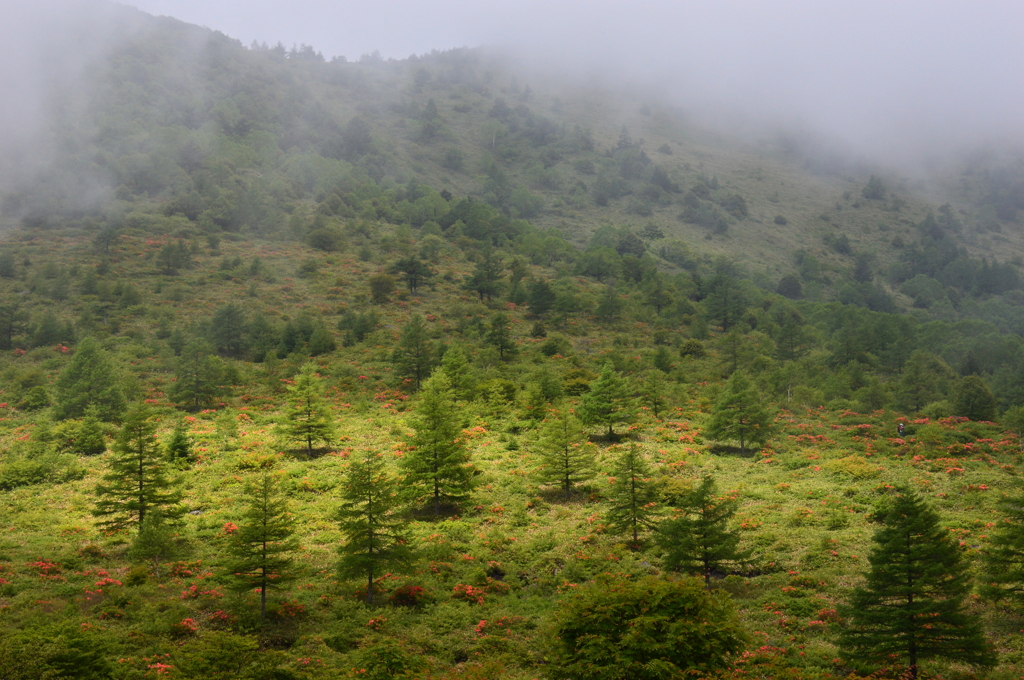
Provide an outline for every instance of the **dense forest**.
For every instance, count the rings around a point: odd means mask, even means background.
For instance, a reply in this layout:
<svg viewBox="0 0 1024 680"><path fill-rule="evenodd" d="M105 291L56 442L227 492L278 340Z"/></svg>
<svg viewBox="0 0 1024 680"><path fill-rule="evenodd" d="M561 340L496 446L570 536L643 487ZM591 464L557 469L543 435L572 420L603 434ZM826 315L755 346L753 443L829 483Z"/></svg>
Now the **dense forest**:
<svg viewBox="0 0 1024 680"><path fill-rule="evenodd" d="M123 8L113 44L89 64L80 102L57 97L38 142L51 160L5 192L0 207L0 675L12 678L662 678L1019 677L1024 668L1020 595L1024 580L1024 491L1016 480L1024 446L1024 162L1008 152L982 151L928 182L818 156L790 138L737 141L698 126L665 102L559 82L480 49L462 49L398 59L325 60L314 48L240 44L216 32Z"/></svg>

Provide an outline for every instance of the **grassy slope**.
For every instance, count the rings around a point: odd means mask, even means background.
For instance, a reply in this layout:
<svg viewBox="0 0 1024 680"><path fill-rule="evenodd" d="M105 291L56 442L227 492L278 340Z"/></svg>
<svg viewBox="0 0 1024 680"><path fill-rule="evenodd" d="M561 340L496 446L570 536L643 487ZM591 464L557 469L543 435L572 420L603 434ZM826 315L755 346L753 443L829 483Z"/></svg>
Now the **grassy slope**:
<svg viewBox="0 0 1024 680"><path fill-rule="evenodd" d="M488 311L447 283L435 290L383 308L383 327L370 342L320 359L341 441L315 461L292 455L273 433L283 399L279 379L291 375L298 359L273 367L247 366L230 411L239 423L239 438L226 448L215 432L216 412L196 414L189 426L201 461L182 474L190 514L180 534L189 546L176 573L140 576L124 554L130 536L101 534L89 514L94 486L105 469L106 455L82 460L88 474L81 480L57 486L33 486L4 492L2 506L3 618L9 628L63 620L105 640L107 657L132 659L117 666L125 677L141 677L159 653L172 665L188 666L206 645L230 645L243 638L212 637L215 631L254 632L252 597L222 596L224 575L218 572L226 522L237 520L242 483L259 469L268 466L285 477L302 544L297 585L288 593L271 598L276 617L262 637L268 650L285 645L283 656L271 659L303 677L327 677L365 661L359 649L391 638L440 669L469 660L499 664L503 677L533 677L542 672L543 628L560 591L601 571L659 572L657 552L631 553L620 538L601 529L603 475L568 505L534 482L533 435L514 408L477 403L470 408L466 436L482 474L478 490L460 518L439 522L409 520L423 555L413 571L387 583L424 585L436 600L418 611L389 607L370 611L356 601L357 581L338 583L332 569L340 534L330 518L348 454L378 450L394 461L402 452L409 402L392 391L388 355L398 329L411 312L436 315L435 333L446 336L462 315ZM927 496L974 556L996 515L994 500L1015 484L1020 454L1016 439L989 425L911 426L907 446L890 441L898 414L885 412L862 416L814 410L780 414L780 433L771 447L751 458L711 449L699 433L716 386L685 382L673 388L665 420L643 417L632 430L665 482L686 484L700 472L715 471L721 488L740 499L744 542L756 555L752 577L732 576L717 584L733 593L757 642L784 650L774 663L807 667L809 673L833 669L832 610L845 599L865 567L873 527L867 516L890 484L909 483ZM157 277L142 253L159 245L126 237L113 257L115 270L144 288L151 309L172 308L183 317L208 313L222 301L246 299L269 313L292 313L299 306L330 318L362 293L358 282L376 267L344 254L315 254L322 273L308 280L286 276L298 261L311 255L304 247L273 243L224 242L222 256L263 256L279 278L275 284L259 284L260 298L244 298L245 282L216 279L217 255L201 255L197 268L177 278ZM126 323L125 331L107 342L126 362L154 366L141 377L161 412L163 438L180 415L165 407L158 389L166 378L168 351L148 340L154 324L152 314ZM615 334L583 318L572 329L577 364L595 371ZM998 606L972 604L1004 651L1013 651L1016 618ZM497 562L510 592L487 594L483 606L459 601L451 595L456 583L483 584ZM32 437L34 416L8 409L3 420L3 449L19 450L19 438ZM5 356L6 365L37 363L55 372L67 357L47 347L21 357ZM76 241L29 244L64 258L75 258ZM511 632L476 633L479 622L510 617ZM519 337L526 363L504 373L519 382L534 350L529 339ZM46 559L63 565L59 578L42 578L36 562ZM598 440L600 469L608 470L617 447ZM706 373L716 360L714 356L683 369L695 377ZM439 267L465 274L467 262L447 258ZM127 585L102 586L103 595L88 594L105 575ZM179 285L197 297L179 303L170 298ZM282 600L303 604L305 611L292 617ZM377 632L363 625L381 615L387 619ZM180 621L194 619L198 634L181 630ZM141 341L129 341L131 325L139 325ZM528 323L519 312L512 312L518 330ZM971 444L956 448L954 431ZM1001 671L1017 668L1011 653ZM192 586L209 594L190 597Z"/></svg>

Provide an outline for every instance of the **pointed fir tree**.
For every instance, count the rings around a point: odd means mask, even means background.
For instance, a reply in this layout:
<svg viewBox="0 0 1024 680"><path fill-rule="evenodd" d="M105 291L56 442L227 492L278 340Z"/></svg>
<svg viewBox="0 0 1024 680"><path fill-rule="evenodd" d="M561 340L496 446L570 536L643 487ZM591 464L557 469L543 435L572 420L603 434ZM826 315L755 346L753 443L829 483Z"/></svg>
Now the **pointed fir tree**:
<svg viewBox="0 0 1024 680"><path fill-rule="evenodd" d="M557 294L547 281L540 279L535 279L529 283L527 303L530 312L533 316L542 317L548 313L555 305L557 301Z"/></svg>
<svg viewBox="0 0 1024 680"><path fill-rule="evenodd" d="M761 405L757 390L743 371L736 371L728 380L723 391L713 406L710 422L705 426L705 434L712 439L721 440L739 440L741 452L746 453L746 444L764 445L771 436L773 416L769 410Z"/></svg>
<svg viewBox="0 0 1024 680"><path fill-rule="evenodd" d="M739 503L732 499L718 497L716 482L711 476L704 476L696 487L681 496L675 504L676 514L658 524L658 543L665 551L664 563L669 569L703 576L706 588L710 588L710 576L715 571L725 571L732 566L742 564L749 555L738 548L740 536L738 530L728 528L728 523L735 513Z"/></svg>
<svg viewBox="0 0 1024 680"><path fill-rule="evenodd" d="M590 384L589 391L583 395L580 411L580 418L584 424L606 426L608 439L614 439L614 428L615 423L628 423L634 419L634 405L625 382L618 374L610 361L605 363L598 378Z"/></svg>
<svg viewBox="0 0 1024 680"><path fill-rule="evenodd" d="M372 605L374 601L374 580L386 571L410 564L413 556L406 520L397 514L400 507L394 478L388 473L384 459L378 454L370 454L353 461L347 473L344 493L336 517L346 541L340 549L339 575L350 577L366 577L366 603Z"/></svg>
<svg viewBox="0 0 1024 680"><path fill-rule="evenodd" d="M67 366L60 373L54 385L54 417L58 420L83 417L90 406L95 407L97 416L106 421L118 421L128 406L122 389L120 377L111 361L95 339L85 337L79 345Z"/></svg>
<svg viewBox="0 0 1024 680"><path fill-rule="evenodd" d="M652 413L655 419L660 418L660 414L668 402L664 396L665 388L664 374L658 369L647 371L640 382L639 389L639 404Z"/></svg>
<svg viewBox="0 0 1024 680"><path fill-rule="evenodd" d="M238 522L238 530L232 535L228 548L227 573L233 577L231 584L232 589L239 592L260 591L260 620L265 621L268 590L281 588L296 576L291 570L293 562L291 554L298 549L298 541L294 536L293 520L277 480L268 472L264 472L258 479L246 486L246 510Z"/></svg>
<svg viewBox="0 0 1024 680"><path fill-rule="evenodd" d="M1006 598L1018 605L1024 604L1024 494L1019 493L1012 496L1004 497L999 504L1002 516L989 536L989 542L983 553L983 572L980 579L982 584L979 589L982 595L995 600Z"/></svg>
<svg viewBox="0 0 1024 680"><path fill-rule="evenodd" d="M486 342L499 351L499 360L504 361L513 357L516 353L517 348L510 324L510 319L505 313L498 313L492 318L489 329L486 335Z"/></svg>
<svg viewBox="0 0 1024 680"><path fill-rule="evenodd" d="M893 658L905 662L911 678L917 678L919 661L931 658L945 658L964 663L986 666L994 664L995 658L984 637L979 621L965 609L963 601L971 588L971 581L960 550L950 533L939 525L939 516L911 488L901 487L883 517L883 526L874 536L875 545L868 557L870 568L864 585L855 589L849 605L842 610L850 621L837 640L844 660L891 666Z"/></svg>
<svg viewBox="0 0 1024 680"><path fill-rule="evenodd" d="M615 462L612 475L613 479L607 493L609 508L605 515L609 528L618 533L631 535L633 548L640 548L640 534L654 526L657 508L657 495L650 467L636 444L630 444Z"/></svg>
<svg viewBox="0 0 1024 680"><path fill-rule="evenodd" d="M193 457L193 450L191 436L190 438L187 425L184 420L179 420L176 424L166 445L166 452L169 460L176 463L188 463L192 461Z"/></svg>
<svg viewBox="0 0 1024 680"><path fill-rule="evenodd" d="M147 409L136 407L125 416L124 423L115 440L109 465L110 470L96 487L97 499L93 514L99 518L102 526L112 529L121 529L133 524L140 526L151 508L161 508L166 518L171 519L180 515L180 509L176 507L182 497L165 473L165 459L156 436L156 428Z"/></svg>
<svg viewBox="0 0 1024 680"><path fill-rule="evenodd" d="M458 400L467 401L471 399L477 382L474 370L470 363L465 350L460 344L451 344L444 353L440 367L449 378L452 390Z"/></svg>
<svg viewBox="0 0 1024 680"><path fill-rule="evenodd" d="M482 256L475 269L466 282L465 289L478 293L480 301L489 301L501 292L502 285L501 280L504 270L504 263L491 247L485 247Z"/></svg>
<svg viewBox="0 0 1024 680"><path fill-rule="evenodd" d="M473 472L468 451L462 438L462 415L455 403L448 376L439 368L424 384L419 403L416 407L412 423L415 432L409 441L411 448L401 460L401 467L406 474L405 483L412 489L431 497L435 516L440 515L442 503L459 503L468 496L473 486Z"/></svg>
<svg viewBox="0 0 1024 680"><path fill-rule="evenodd" d="M304 445L308 456L312 456L314 443L323 443L329 446L334 434L329 410L323 399L324 388L322 379L316 374L316 366L311 363L305 363L296 377L293 384L288 386L288 406L282 421L279 425L284 437L292 441L300 442Z"/></svg>
<svg viewBox="0 0 1024 680"><path fill-rule="evenodd" d="M391 359L398 369L399 376L410 380L413 384L415 389L419 390L423 381L428 377L434 357L434 347L431 341L424 321L421 316L417 315L411 318L409 322L403 329L399 338L398 344Z"/></svg>
<svg viewBox="0 0 1024 680"><path fill-rule="evenodd" d="M545 483L556 484L562 488L565 500L570 500L574 485L591 479L593 475L594 453L581 422L566 408L555 413L544 422L540 429L540 436L537 445L541 467L538 473L539 479Z"/></svg>
<svg viewBox="0 0 1024 680"><path fill-rule="evenodd" d="M191 340L183 348L176 364L175 378L168 391L170 398L177 404L194 412L211 405L228 390L223 386L225 374L223 361L214 352L212 345L202 340Z"/></svg>

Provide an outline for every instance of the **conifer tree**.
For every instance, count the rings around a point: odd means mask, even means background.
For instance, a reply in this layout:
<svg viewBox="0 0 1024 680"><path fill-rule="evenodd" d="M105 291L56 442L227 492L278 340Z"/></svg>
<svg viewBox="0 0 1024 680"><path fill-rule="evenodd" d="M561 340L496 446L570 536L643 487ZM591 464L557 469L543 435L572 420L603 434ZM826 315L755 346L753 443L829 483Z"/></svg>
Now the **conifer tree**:
<svg viewBox="0 0 1024 680"><path fill-rule="evenodd" d="M407 325L403 328L396 348L393 355L393 361L396 365L400 376L413 380L416 391L420 389L422 382L428 377L433 359L433 344L430 340L424 320L421 316L417 315L412 317Z"/></svg>
<svg viewBox="0 0 1024 680"><path fill-rule="evenodd" d="M574 485L587 480L593 476L593 451L582 425L569 409L565 408L544 422L541 428L538 444L540 462L542 466L539 472L539 477L543 482L556 483L563 489L565 500L569 500Z"/></svg>
<svg viewBox="0 0 1024 680"><path fill-rule="evenodd" d="M473 485L473 475L469 453L463 441L461 432L462 424L461 413L456 405L448 377L440 368L425 382L419 404L416 408L412 423L416 433L409 439L412 449L402 458L401 465L406 474L406 483L413 489L423 492L432 497L435 515L440 515L441 504L445 502L458 503L468 495Z"/></svg>
<svg viewBox="0 0 1024 680"><path fill-rule="evenodd" d="M768 409L760 405L760 398L754 386L743 371L736 371L728 380L723 391L712 408L711 419L705 429L706 435L713 439L726 439L739 440L741 451L745 453L747 443L764 445L771 434L773 416Z"/></svg>
<svg viewBox="0 0 1024 680"><path fill-rule="evenodd" d="M514 355L517 349L511 329L509 317L503 313L498 313L492 319L486 338L486 342L498 350L500 360L504 361Z"/></svg>
<svg viewBox="0 0 1024 680"><path fill-rule="evenodd" d="M501 291L501 279L504 269L504 263L491 247L485 247L482 256L475 269L466 282L466 289L478 293L480 301L489 301Z"/></svg>
<svg viewBox="0 0 1024 680"><path fill-rule="evenodd" d="M181 513L176 506L182 498L165 472L164 457L156 437L156 426L149 417L149 411L143 408L135 408L125 416L124 423L114 442L110 470L96 487L97 499L93 514L101 519L100 524L111 529L121 529L131 524L142 525L150 508L162 508L165 517L172 518Z"/></svg>
<svg viewBox="0 0 1024 680"><path fill-rule="evenodd" d="M631 534L633 547L639 547L640 533L654 526L655 520L657 492L651 478L651 469L636 444L631 444L616 461L613 470L613 481L608 490L608 499L610 506L606 514L606 521L611 529L619 533Z"/></svg>
<svg viewBox="0 0 1024 680"><path fill-rule="evenodd" d="M748 555L738 549L739 531L727 527L739 504L734 500L718 497L716 483L712 476L704 476L696 487L681 496L676 504L677 515L658 524L658 542L666 552L665 563L668 568L686 573L703 575L706 587L710 588L710 573L744 561Z"/></svg>
<svg viewBox="0 0 1024 680"><path fill-rule="evenodd" d="M340 555L339 572L344 576L365 576L367 580L366 603L372 605L374 597L374 578L383 574L385 569L401 566L410 563L413 554L405 520L396 514L399 507L395 481L387 471L384 459L378 454L370 454L352 462L348 471L341 505L337 513L337 519L347 542L339 548Z"/></svg>
<svg viewBox="0 0 1024 680"><path fill-rule="evenodd" d="M106 421L119 420L128 405L122 389L120 378L114 366L97 341L86 337L78 346L68 365L61 371L54 385L54 417L59 420L82 417L90 406L95 407L97 416Z"/></svg>
<svg viewBox="0 0 1024 680"><path fill-rule="evenodd" d="M660 412L665 406L667 402L664 395L665 387L665 382L663 374L660 370L649 370L643 377L640 383L639 400L640 404L651 412L657 420L660 416Z"/></svg>
<svg viewBox="0 0 1024 680"><path fill-rule="evenodd" d="M851 620L839 637L840 654L848 661L872 661L889 666L895 657L905 662L912 678L917 678L919 661L939 657L972 664L991 665L996 660L983 635L979 621L965 610L963 600L971 588L967 567L951 534L939 525L939 517L911 488L900 487L891 505L884 513L882 528L874 536L875 545L868 558L871 567L864 585L855 589L845 614Z"/></svg>
<svg viewBox="0 0 1024 680"><path fill-rule="evenodd" d="M580 417L584 424L607 426L607 436L611 439L615 437L613 428L616 423L630 422L634 416L633 403L624 380L619 376L611 362L606 362L599 376L590 386L589 390L583 397L580 410Z"/></svg>
<svg viewBox="0 0 1024 680"><path fill-rule="evenodd" d="M240 593L258 589L260 593L260 619L265 622L267 594L269 590L281 588L295 576L290 570L293 560L290 554L298 549L298 540L294 537L293 521L276 479L268 472L264 472L256 481L246 486L247 508L238 523L238 530L233 534L228 548L229 560L227 566L228 573L234 576L232 588Z"/></svg>
<svg viewBox="0 0 1024 680"><path fill-rule="evenodd" d="M1014 601L1017 605L1024 603L1024 495L1019 494L1012 496L1004 497L999 505L1003 515L997 523L995 530L989 535L989 544L983 553L983 566L981 593L993 599L1008 598Z"/></svg>
<svg viewBox="0 0 1024 680"><path fill-rule="evenodd" d="M529 283L527 304L531 314L537 317L542 317L555 306L557 299L557 295L550 285L544 279L535 279Z"/></svg>
<svg viewBox="0 0 1024 680"><path fill-rule="evenodd" d="M472 397L473 390L476 385L474 370L467 357L465 349L460 344L453 344L445 351L440 366L448 377L451 384L451 388L457 399L467 401Z"/></svg>
<svg viewBox="0 0 1024 680"><path fill-rule="evenodd" d="M183 421L178 421L166 446L167 458L173 462L182 462L186 463L191 461L193 456L192 442L188 432L187 424Z"/></svg>
<svg viewBox="0 0 1024 680"><path fill-rule="evenodd" d="M171 399L182 407L186 407L194 412L213 403L215 399L224 394L225 390L222 384L225 373L222 360L214 354L213 348L209 343L199 340L191 340L183 348L176 365L175 378L168 391Z"/></svg>
<svg viewBox="0 0 1024 680"><path fill-rule="evenodd" d="M333 437L333 429L329 411L322 397L324 389L322 379L317 376L314 363L305 363L292 384L288 386L288 407L280 426L285 437L290 440L301 442L305 445L307 455L312 456L314 443L321 442L329 445Z"/></svg>

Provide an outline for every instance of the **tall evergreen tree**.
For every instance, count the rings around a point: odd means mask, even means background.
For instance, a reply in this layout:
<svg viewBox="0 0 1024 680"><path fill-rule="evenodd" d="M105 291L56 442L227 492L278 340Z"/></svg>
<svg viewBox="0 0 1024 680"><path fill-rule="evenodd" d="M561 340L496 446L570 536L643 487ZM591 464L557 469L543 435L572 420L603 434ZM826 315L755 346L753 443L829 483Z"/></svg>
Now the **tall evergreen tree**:
<svg viewBox="0 0 1024 680"><path fill-rule="evenodd" d="M535 279L529 283L527 304L531 314L538 317L542 317L555 306L557 299L557 295L550 285L544 279Z"/></svg>
<svg viewBox="0 0 1024 680"><path fill-rule="evenodd" d="M956 377L955 373L940 357L921 350L915 350L910 355L896 388L896 396L899 406L910 411L916 411L929 403L945 399Z"/></svg>
<svg viewBox="0 0 1024 680"><path fill-rule="evenodd" d="M166 447L166 451L168 459L174 462L186 463L191 462L193 456L192 441L189 435L187 424L182 419L176 423Z"/></svg>
<svg viewBox="0 0 1024 680"><path fill-rule="evenodd" d="M514 355L517 349L514 338L512 334L509 317L503 313L498 313L492 318L489 329L486 336L486 342L498 350L500 360L504 361Z"/></svg>
<svg viewBox="0 0 1024 680"><path fill-rule="evenodd" d="M0 350L9 350L14 348L15 337L27 330L30 318L28 311L23 308L23 300L15 298L0 304Z"/></svg>
<svg viewBox="0 0 1024 680"><path fill-rule="evenodd" d="M587 439L586 433L581 423L568 408L564 408L543 423L541 428L538 446L541 468L538 474L541 480L548 483L556 483L563 489L565 500L569 500L574 485L587 480L593 476L593 450Z"/></svg>
<svg viewBox="0 0 1024 680"><path fill-rule="evenodd" d="M277 481L269 472L264 472L256 481L246 486L246 509L238 524L238 530L232 535L228 550L227 570L233 577L232 588L240 593L258 589L260 593L260 620L265 622L267 594L270 589L279 589L296 576L290 570L293 560L290 554L298 550L298 541L294 536L293 520Z"/></svg>
<svg viewBox="0 0 1024 680"><path fill-rule="evenodd" d="M246 349L246 335L247 321L241 308L231 302L218 308L215 312L210 323L210 338L218 354L228 357L237 358L242 356Z"/></svg>
<svg viewBox="0 0 1024 680"><path fill-rule="evenodd" d="M640 544L640 534L654 526L657 506L657 493L651 478L652 474L650 467L636 444L631 444L615 462L613 470L613 481L607 493L610 506L606 513L606 521L611 529L619 533L626 533L632 535L632 545L638 548Z"/></svg>
<svg viewBox="0 0 1024 680"><path fill-rule="evenodd" d="M415 256L411 255L395 262L391 270L398 274L405 282L411 295L416 293L420 285L429 280L434 273L428 263Z"/></svg>
<svg viewBox="0 0 1024 680"><path fill-rule="evenodd" d="M107 355L93 338L84 338L69 363L60 373L54 386L54 417L59 420L82 417L90 406L95 408L96 415L106 421L119 420L128 405L123 391L120 376Z"/></svg>
<svg viewBox="0 0 1024 680"><path fill-rule="evenodd" d="M150 418L150 412L143 408L136 408L128 413L113 445L113 455L110 461L110 470L96 487L97 499L93 514L101 519L99 524L114 529L121 529L133 524L140 525L144 522L147 512L152 508L161 508L165 517L170 518L180 514L180 509L176 507L182 497L165 473L165 458L156 438L156 425Z"/></svg>
<svg viewBox="0 0 1024 680"><path fill-rule="evenodd" d="M184 347L177 361L174 381L168 391L172 400L180 406L196 411L211 404L227 390L223 385L225 372L222 360L214 354L211 344L201 340L191 340Z"/></svg>
<svg viewBox="0 0 1024 680"><path fill-rule="evenodd" d="M980 376L974 375L967 375L952 385L950 396L955 415L966 417L975 421L990 421L995 418L996 410L996 399Z"/></svg>
<svg viewBox="0 0 1024 680"><path fill-rule="evenodd" d="M412 379L416 390L420 389L422 383L428 376L434 359L433 355L434 347L429 337L425 322L421 316L415 314L402 331L392 358L399 371L399 376Z"/></svg>
<svg viewBox="0 0 1024 680"><path fill-rule="evenodd" d="M473 475L469 453L462 438L461 414L456 404L447 375L440 368L426 381L412 421L415 432L409 441L413 448L402 458L401 466L406 474L406 483L413 489L424 492L432 498L435 515L440 515L442 502L458 503L468 495L473 486Z"/></svg>
<svg viewBox="0 0 1024 680"><path fill-rule="evenodd" d="M655 369L646 372L641 381L639 387L639 401L642 406L646 408L653 414L656 419L660 417L660 413L667 403L667 401L664 395L665 389L664 373L659 370Z"/></svg>
<svg viewBox="0 0 1024 680"><path fill-rule="evenodd" d="M383 574L385 569L406 565L411 561L413 553L405 519L396 514L399 507L395 481L387 471L384 459L378 454L370 454L354 461L347 472L345 488L336 518L347 541L338 549L342 556L338 569L343 576L365 576L367 580L366 603L372 605L374 598L374 578Z"/></svg>
<svg viewBox="0 0 1024 680"><path fill-rule="evenodd" d="M743 371L736 371L728 380L722 393L716 401L712 409L711 418L705 429L706 435L713 439L726 439L739 440L741 452L745 452L747 443L763 445L771 435L773 416L769 410L761 405L759 393Z"/></svg>
<svg viewBox="0 0 1024 680"><path fill-rule="evenodd" d="M608 438L614 438L613 426L617 423L628 423L634 418L634 405L625 382L615 370L611 362L606 362L598 378L591 384L588 392L583 395L580 411L580 417L584 424L606 426Z"/></svg>
<svg viewBox="0 0 1024 680"><path fill-rule="evenodd" d="M288 386L288 407L279 426L287 439L304 443L307 455L312 456L314 443L321 442L329 445L333 437L333 430L330 413L323 399L323 382L316 374L316 366L311 363L306 363L302 367L293 384Z"/></svg>
<svg viewBox="0 0 1024 680"><path fill-rule="evenodd" d="M486 247L483 252L482 256L475 269L466 282L466 289L477 293L481 301L489 301L501 291L501 280L504 269L504 264L491 247Z"/></svg>
<svg viewBox="0 0 1024 680"><path fill-rule="evenodd" d="M449 378L452 390L457 399L467 401L471 399L476 383L474 371L464 348L459 344L453 344L447 348L443 356L440 367Z"/></svg>
<svg viewBox="0 0 1024 680"><path fill-rule="evenodd" d="M917 678L919 661L931 658L946 658L969 664L992 665L996 660L983 635L979 621L965 610L963 600L972 588L967 567L951 534L939 525L939 517L911 488L901 487L883 517L883 526L874 536L875 545L868 558L871 567L864 585L855 589L845 613L851 621L839 636L840 655L853 662L873 661L889 666L894 657L905 661L912 678Z"/></svg>
<svg viewBox="0 0 1024 680"><path fill-rule="evenodd" d="M1000 504L1002 516L989 536L989 545L983 552L983 569L981 592L988 597L995 599L1009 598L1019 605L1024 603L1024 494L1019 493L1003 498Z"/></svg>
<svg viewBox="0 0 1024 680"><path fill-rule="evenodd" d="M724 261L716 262L714 274L707 280L706 289L706 296L702 303L709 317L717 322L721 327L723 332L727 332L740 321L748 305L748 298L739 281L736 277L732 265Z"/></svg>
<svg viewBox="0 0 1024 680"><path fill-rule="evenodd" d="M703 575L706 587L710 588L710 578L713 571L721 571L746 559L747 554L739 550L739 531L728 529L728 523L735 513L738 504L735 500L718 497L716 483L712 476L704 476L696 487L681 496L675 504L676 514L658 524L658 542L666 552L665 563L668 568L692 574Z"/></svg>

